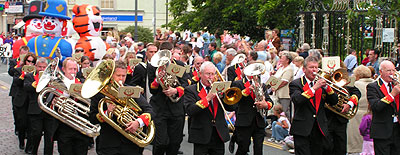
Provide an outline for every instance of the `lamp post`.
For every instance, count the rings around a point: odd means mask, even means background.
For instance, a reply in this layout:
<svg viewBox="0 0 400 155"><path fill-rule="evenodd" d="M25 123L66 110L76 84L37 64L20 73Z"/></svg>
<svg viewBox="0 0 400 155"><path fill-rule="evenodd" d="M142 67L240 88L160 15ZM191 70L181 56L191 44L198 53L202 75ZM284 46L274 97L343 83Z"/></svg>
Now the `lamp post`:
<svg viewBox="0 0 400 155"><path fill-rule="evenodd" d="M166 0L166 29L168 29L168 0Z"/></svg>
<svg viewBox="0 0 400 155"><path fill-rule="evenodd" d="M134 41L137 42L138 42L138 36L137 32L138 34L137 26L138 16L137 18L138 14L137 16L138 8L137 7L138 3L136 2L139 0L135 0L135 26L134 37Z"/></svg>
<svg viewBox="0 0 400 155"><path fill-rule="evenodd" d="M154 8L153 6L154 10L154 14L153 27L153 32L155 37L156 33L156 0L154 0Z"/></svg>

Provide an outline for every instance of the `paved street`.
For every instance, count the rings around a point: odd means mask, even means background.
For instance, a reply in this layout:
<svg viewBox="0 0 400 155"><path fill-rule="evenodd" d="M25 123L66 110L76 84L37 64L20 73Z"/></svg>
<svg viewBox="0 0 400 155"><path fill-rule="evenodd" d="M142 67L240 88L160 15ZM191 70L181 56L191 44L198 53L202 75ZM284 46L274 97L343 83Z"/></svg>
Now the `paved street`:
<svg viewBox="0 0 400 155"><path fill-rule="evenodd" d="M0 154L3 155L24 155L25 153L18 149L18 141L17 136L14 135L14 128L12 115L11 104L11 99L8 95L9 87L11 83L12 79L7 73L8 66L0 63L0 104L3 106L0 106ZM264 145L264 155L286 155L291 154L285 151L280 150L281 146L277 144L268 143L265 140ZM188 155L192 154L193 150L193 144L187 142L188 137L187 134L187 123L185 125L184 133L186 134L183 141L181 146L181 150L184 154ZM151 152L152 147L149 146L145 148L144 154L148 155L152 153ZM43 154L43 143L42 141L39 150L39 154ZM89 155L96 155L94 147L93 149L89 150ZM57 149L56 142L55 145L54 154L58 154ZM228 143L226 143L226 154L230 154L227 147ZM250 154L252 154L252 146L250 146Z"/></svg>

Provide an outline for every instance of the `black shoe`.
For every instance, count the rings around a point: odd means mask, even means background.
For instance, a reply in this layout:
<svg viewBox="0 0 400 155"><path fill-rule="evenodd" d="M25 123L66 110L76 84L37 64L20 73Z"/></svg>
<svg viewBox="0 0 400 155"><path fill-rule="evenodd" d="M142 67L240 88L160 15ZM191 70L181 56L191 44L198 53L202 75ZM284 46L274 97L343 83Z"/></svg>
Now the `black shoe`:
<svg viewBox="0 0 400 155"><path fill-rule="evenodd" d="M232 140L230 140L229 144L228 149L230 153L234 153L235 146L235 142Z"/></svg>
<svg viewBox="0 0 400 155"><path fill-rule="evenodd" d="M20 150L24 150L25 148L25 144L23 142L19 144L19 148Z"/></svg>
<svg viewBox="0 0 400 155"><path fill-rule="evenodd" d="M33 154L33 146L27 146L25 150L25 154L26 153L30 155Z"/></svg>
<svg viewBox="0 0 400 155"><path fill-rule="evenodd" d="M183 154L183 152L179 150L178 150L177 154Z"/></svg>

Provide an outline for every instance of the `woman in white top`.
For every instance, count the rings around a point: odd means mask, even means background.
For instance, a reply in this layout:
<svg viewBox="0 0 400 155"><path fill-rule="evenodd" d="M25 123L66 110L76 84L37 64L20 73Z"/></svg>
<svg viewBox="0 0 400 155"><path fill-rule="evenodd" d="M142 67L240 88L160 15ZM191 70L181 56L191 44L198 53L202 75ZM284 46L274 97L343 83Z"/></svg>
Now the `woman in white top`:
<svg viewBox="0 0 400 155"><path fill-rule="evenodd" d="M293 69L290 65L291 61L293 60L291 54L290 56L289 52L285 51L286 52L283 52L280 59L279 60L281 64L281 66L276 72L274 76L281 80L282 82L278 88L275 90L273 89L271 90L275 92L275 96L278 98L278 102L282 105L283 109L283 112L285 112L286 116L290 116L287 118L291 119L290 111L289 106L290 108L290 103L289 88L289 84L293 79Z"/></svg>
<svg viewBox="0 0 400 155"><path fill-rule="evenodd" d="M303 70L303 66L304 58L300 56L298 56L294 58L293 63L293 64L297 65L295 66L299 68L294 72L294 74L293 80L295 80L302 77L304 74Z"/></svg>

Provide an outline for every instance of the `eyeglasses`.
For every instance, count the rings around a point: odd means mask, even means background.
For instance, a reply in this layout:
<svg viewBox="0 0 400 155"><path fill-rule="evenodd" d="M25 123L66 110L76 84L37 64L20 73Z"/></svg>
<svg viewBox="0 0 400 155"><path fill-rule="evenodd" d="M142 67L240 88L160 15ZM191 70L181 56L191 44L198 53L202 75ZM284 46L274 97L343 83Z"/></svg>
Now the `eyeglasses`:
<svg viewBox="0 0 400 155"><path fill-rule="evenodd" d="M84 52L84 50L82 49L76 49L75 52Z"/></svg>
<svg viewBox="0 0 400 155"><path fill-rule="evenodd" d="M25 60L30 63L35 63L37 61L34 60L30 61L32 60Z"/></svg>

